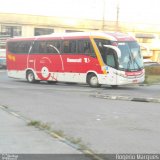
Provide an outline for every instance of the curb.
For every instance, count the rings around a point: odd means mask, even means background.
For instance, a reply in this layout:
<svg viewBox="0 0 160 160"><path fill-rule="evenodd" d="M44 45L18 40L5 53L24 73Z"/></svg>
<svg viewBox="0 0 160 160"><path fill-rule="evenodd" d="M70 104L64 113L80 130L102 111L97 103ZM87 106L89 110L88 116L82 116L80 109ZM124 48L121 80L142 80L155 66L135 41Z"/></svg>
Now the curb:
<svg viewBox="0 0 160 160"><path fill-rule="evenodd" d="M128 101L143 102L158 103L160 103L160 98L152 98L138 97L123 96L113 95L101 94L98 94L94 95L90 95L93 97L106 99L113 100L119 100Z"/></svg>

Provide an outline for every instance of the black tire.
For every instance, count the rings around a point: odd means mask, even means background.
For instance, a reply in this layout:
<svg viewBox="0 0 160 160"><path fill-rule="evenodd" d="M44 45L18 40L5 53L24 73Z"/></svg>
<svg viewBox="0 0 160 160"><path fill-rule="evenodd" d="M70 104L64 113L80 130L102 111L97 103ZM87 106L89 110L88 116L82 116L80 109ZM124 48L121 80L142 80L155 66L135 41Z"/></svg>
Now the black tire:
<svg viewBox="0 0 160 160"><path fill-rule="evenodd" d="M27 81L30 83L35 83L36 82L34 74L32 71L28 71L26 75Z"/></svg>
<svg viewBox="0 0 160 160"><path fill-rule="evenodd" d="M118 87L118 85L112 85L110 86L114 89L117 89Z"/></svg>
<svg viewBox="0 0 160 160"><path fill-rule="evenodd" d="M101 86L98 81L98 77L93 73L91 75L90 73L87 77L87 83L92 87L96 88Z"/></svg>
<svg viewBox="0 0 160 160"><path fill-rule="evenodd" d="M58 82L56 81L47 81L48 84L56 84Z"/></svg>

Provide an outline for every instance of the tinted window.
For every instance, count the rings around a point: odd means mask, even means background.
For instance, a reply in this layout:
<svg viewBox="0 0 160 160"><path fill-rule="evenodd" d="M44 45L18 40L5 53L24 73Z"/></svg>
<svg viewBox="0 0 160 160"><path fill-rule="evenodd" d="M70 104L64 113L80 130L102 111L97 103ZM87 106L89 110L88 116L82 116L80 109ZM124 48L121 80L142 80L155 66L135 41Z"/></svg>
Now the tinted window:
<svg viewBox="0 0 160 160"><path fill-rule="evenodd" d="M95 56L95 54L92 46L90 41L88 40L64 40L63 43L63 48L62 46L63 50L62 53L77 54L84 54L88 55Z"/></svg>
<svg viewBox="0 0 160 160"><path fill-rule="evenodd" d="M110 40L102 39L95 39L96 44L102 56L105 52L106 51L106 47L103 46L106 45L111 45L111 41Z"/></svg>
<svg viewBox="0 0 160 160"><path fill-rule="evenodd" d="M112 54L109 55L108 53L106 56L106 63L107 65L112 67L115 68L116 67L115 56Z"/></svg>
<svg viewBox="0 0 160 160"><path fill-rule="evenodd" d="M78 40L78 53L91 55L95 55L93 48L90 41L88 40Z"/></svg>
<svg viewBox="0 0 160 160"><path fill-rule="evenodd" d="M18 41L16 42L9 42L8 45L8 49L10 52L19 54L22 53L22 54L25 53L29 53L29 50L32 43L32 41Z"/></svg>
<svg viewBox="0 0 160 160"><path fill-rule="evenodd" d="M60 43L60 41L47 41L46 46L47 44L47 53L60 53L61 48Z"/></svg>
<svg viewBox="0 0 160 160"><path fill-rule="evenodd" d="M116 58L116 54L114 50L109 48L108 47L102 55L102 58L105 64L114 68L118 67L115 65L117 65Z"/></svg>
<svg viewBox="0 0 160 160"><path fill-rule="evenodd" d="M76 53L76 40L64 40L63 43L62 47L63 45L62 49L63 48L62 54L63 53L67 53L71 54Z"/></svg>
<svg viewBox="0 0 160 160"><path fill-rule="evenodd" d="M39 54L39 53L43 54L47 54L60 53L60 41L35 41L33 46L32 49L31 53L35 53Z"/></svg>

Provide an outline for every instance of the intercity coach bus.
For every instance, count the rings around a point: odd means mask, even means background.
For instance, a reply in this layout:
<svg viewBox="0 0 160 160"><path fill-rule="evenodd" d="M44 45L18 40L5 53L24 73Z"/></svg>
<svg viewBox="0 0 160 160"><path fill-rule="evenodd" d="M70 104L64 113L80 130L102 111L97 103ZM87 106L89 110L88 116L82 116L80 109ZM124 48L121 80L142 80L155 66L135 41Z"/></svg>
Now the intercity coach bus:
<svg viewBox="0 0 160 160"><path fill-rule="evenodd" d="M50 35L30 37L31 38L12 38L7 41L6 51L7 53L7 68L8 76L14 78L26 79L28 82L32 83L38 81L46 81L52 83L61 82L65 82L86 83L93 87L97 87L103 84L110 85L114 87L121 85L137 83L142 83L144 80L144 75L143 58L140 51L140 47L134 38L126 34L119 33L101 32L79 32L75 33L54 33Z"/></svg>

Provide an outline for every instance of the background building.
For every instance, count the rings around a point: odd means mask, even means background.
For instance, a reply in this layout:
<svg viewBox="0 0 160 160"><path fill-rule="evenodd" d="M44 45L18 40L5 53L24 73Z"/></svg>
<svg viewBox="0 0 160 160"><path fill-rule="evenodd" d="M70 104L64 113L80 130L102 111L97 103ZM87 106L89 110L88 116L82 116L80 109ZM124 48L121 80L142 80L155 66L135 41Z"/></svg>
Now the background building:
<svg viewBox="0 0 160 160"><path fill-rule="evenodd" d="M5 48L5 43L7 38L12 37L19 36L28 37L33 36L50 34L56 32L74 32L79 31L77 32L90 31L101 31L99 30L108 31L114 31L125 32L131 34L136 37L136 35L151 35L156 34L159 38L159 32L160 32L158 28L157 29L150 24L151 25L146 25L146 27L139 27L142 26L138 23L132 23L120 22L117 17L117 21L106 21L105 19L97 20L93 19L71 18L62 17L48 16L33 15L25 14L2 13L0 13L0 14L0 47L1 49ZM160 41L154 41L154 44L150 44L151 52L152 60L159 61L160 61ZM141 37L137 37L137 39L141 44L142 40L144 45L145 44L145 40L147 45L148 45L148 36L143 36ZM151 46L151 45L155 45L156 42L156 48ZM142 53L147 54L148 54L146 50ZM149 36L149 38L151 37L153 36Z"/></svg>

